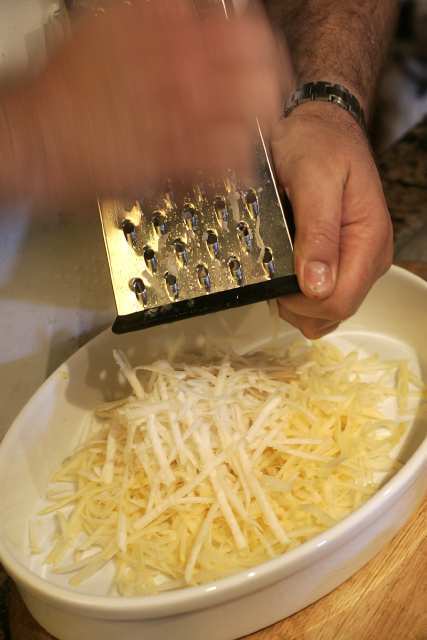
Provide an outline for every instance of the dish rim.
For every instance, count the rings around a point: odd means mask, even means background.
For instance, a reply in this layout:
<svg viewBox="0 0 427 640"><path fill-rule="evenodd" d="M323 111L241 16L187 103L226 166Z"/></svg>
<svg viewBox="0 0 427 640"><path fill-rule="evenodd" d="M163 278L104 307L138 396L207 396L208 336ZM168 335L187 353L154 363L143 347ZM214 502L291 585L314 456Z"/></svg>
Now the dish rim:
<svg viewBox="0 0 427 640"><path fill-rule="evenodd" d="M18 584L45 600L50 600L65 608L100 615L105 619L116 619L123 616L127 619L163 617L203 609L250 594L304 569L315 559L320 559L345 544L347 540L377 520L410 486L427 463L427 436L399 471L364 504L337 524L295 548L254 567L203 585L183 588L155 595L130 597L93 595L76 592L69 588L53 584L27 567L10 551L6 542L0 536L0 562ZM55 370L36 391L17 416L0 444L0 463L5 459L8 447L14 442L20 431L19 426L36 398L43 393L59 370ZM402 268L394 266L391 271L398 277L406 279L427 292L427 282ZM92 343L103 339L110 330L106 328L64 362L70 362Z"/></svg>

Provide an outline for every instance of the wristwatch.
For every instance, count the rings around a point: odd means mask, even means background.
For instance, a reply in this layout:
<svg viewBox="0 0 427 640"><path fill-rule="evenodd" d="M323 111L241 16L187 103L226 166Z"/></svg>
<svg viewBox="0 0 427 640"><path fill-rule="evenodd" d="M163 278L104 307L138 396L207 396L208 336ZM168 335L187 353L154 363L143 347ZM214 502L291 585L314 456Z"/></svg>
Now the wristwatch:
<svg viewBox="0 0 427 640"><path fill-rule="evenodd" d="M333 103L337 105L351 114L365 132L367 131L366 120L364 112L357 98L347 89L341 85L323 81L313 82L305 84L291 95L285 107L284 116L287 117L295 108L301 104L312 101L321 101Z"/></svg>

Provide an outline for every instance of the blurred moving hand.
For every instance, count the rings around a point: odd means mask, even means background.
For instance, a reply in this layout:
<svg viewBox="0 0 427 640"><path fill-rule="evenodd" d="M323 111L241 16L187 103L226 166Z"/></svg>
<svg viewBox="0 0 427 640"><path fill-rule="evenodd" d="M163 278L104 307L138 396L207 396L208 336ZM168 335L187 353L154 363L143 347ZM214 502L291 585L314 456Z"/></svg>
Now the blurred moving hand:
<svg viewBox="0 0 427 640"><path fill-rule="evenodd" d="M267 124L278 118L280 95L277 46L265 17L258 12L228 22L221 11L201 23L183 0L135 1L131 4L117 4L100 15L81 18L72 36L33 83L4 98L1 113L13 140L13 162L9 161L9 174L0 179L0 197L27 196L42 202L97 195L140 194L142 186L154 185L166 176L185 179L198 168L219 176L229 165L244 174L250 174L256 115Z"/></svg>

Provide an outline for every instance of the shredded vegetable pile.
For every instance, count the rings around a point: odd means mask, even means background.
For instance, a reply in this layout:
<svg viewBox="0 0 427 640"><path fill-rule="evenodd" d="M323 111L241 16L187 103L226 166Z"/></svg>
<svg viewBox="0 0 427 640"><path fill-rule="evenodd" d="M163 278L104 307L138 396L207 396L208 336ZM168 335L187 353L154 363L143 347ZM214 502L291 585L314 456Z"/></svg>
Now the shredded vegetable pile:
<svg viewBox="0 0 427 640"><path fill-rule="evenodd" d="M53 476L47 495L48 505L40 515L56 513L57 525L52 547L45 561L55 573L71 573L70 584L76 586L114 561L114 593L131 596L207 582L255 565L295 547L340 521L367 500L399 465L391 454L405 432L408 397L419 392L420 384L404 362L382 362L376 357L361 357L355 352L344 356L338 349L322 341L313 344L295 345L285 353L209 358L209 365L191 356L182 363L155 362L151 365L132 368L123 352L114 352L117 363L133 390L128 398L100 406L94 414L89 435ZM381 407L386 402L395 404L398 420L390 420Z"/></svg>

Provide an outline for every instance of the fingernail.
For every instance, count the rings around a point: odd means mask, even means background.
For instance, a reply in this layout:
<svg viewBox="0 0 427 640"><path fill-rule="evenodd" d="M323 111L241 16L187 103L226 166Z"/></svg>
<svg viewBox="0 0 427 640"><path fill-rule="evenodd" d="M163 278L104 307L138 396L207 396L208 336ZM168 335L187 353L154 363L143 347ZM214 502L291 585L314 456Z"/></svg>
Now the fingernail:
<svg viewBox="0 0 427 640"><path fill-rule="evenodd" d="M304 286L307 291L318 296L325 296L331 293L333 286L333 282L332 271L328 264L318 261L307 262L304 271Z"/></svg>

